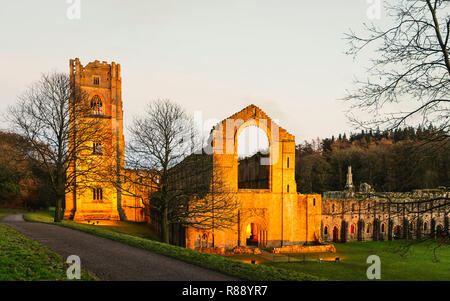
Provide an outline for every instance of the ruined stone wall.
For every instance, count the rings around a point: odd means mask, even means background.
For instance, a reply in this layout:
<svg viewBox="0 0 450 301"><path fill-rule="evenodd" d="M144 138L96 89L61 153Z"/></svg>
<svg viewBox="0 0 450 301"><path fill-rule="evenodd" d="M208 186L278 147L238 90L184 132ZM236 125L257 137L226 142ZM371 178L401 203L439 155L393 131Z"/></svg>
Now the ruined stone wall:
<svg viewBox="0 0 450 301"><path fill-rule="evenodd" d="M213 168L220 171L224 182L234 192L240 204L238 211L236 224L231 229L219 231L205 231L188 228L186 232L186 247L194 249L212 247L213 238L214 234L214 247L232 248L236 246L246 246L249 226L255 231L253 235L257 237L257 244L261 247L277 247L315 241L320 239L321 195L298 195L295 179L295 137L274 123L264 112L254 105L251 105L218 124L212 131L213 139ZM240 133L245 127L255 125L266 131L269 141L270 163L267 167L269 171L269 184L267 189L240 189L238 183L238 167L237 142ZM227 126L227 122L231 122L233 127Z"/></svg>
<svg viewBox="0 0 450 301"><path fill-rule="evenodd" d="M448 229L449 211L444 199L428 202L424 200L439 199L438 195L447 198L449 193L427 194L415 192L413 193L385 193L385 197L366 197L355 194L351 197L345 198L324 198L322 202L322 221L321 234L324 241L333 241L337 242L403 239L412 239L436 235L440 232L445 233Z"/></svg>

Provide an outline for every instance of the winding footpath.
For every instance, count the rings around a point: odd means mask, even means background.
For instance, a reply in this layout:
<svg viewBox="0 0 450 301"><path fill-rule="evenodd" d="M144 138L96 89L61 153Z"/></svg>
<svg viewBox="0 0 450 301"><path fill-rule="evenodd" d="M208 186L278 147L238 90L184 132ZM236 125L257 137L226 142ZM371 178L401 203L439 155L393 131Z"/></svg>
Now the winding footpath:
<svg viewBox="0 0 450 301"><path fill-rule="evenodd" d="M4 217L1 222L28 237L47 247L60 255L65 259L71 255L79 255L82 268L90 271L102 280L127 281L161 281L165 280L182 281L221 281L238 280L232 277L171 258L107 239L72 229L49 224L25 222L21 213Z"/></svg>

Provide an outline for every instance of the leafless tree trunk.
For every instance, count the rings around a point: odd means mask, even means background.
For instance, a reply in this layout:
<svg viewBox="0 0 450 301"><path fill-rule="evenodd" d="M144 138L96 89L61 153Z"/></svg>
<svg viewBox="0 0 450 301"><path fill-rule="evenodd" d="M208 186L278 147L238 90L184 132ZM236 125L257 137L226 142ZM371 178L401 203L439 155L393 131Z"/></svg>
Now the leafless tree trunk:
<svg viewBox="0 0 450 301"><path fill-rule="evenodd" d="M107 156L92 156L93 142L108 139L106 128L100 119L94 117L87 99L80 91L76 91L71 87L69 75L62 73L43 74L41 79L30 87L19 99L17 103L9 108L7 117L11 124L12 130L23 136L32 146L33 150L32 155L36 156L43 168L49 172L56 199L55 223L61 221L63 217L63 209L65 194L73 189L75 185L80 186L89 186L88 177L99 170ZM72 166L75 162L84 168L76 169Z"/></svg>

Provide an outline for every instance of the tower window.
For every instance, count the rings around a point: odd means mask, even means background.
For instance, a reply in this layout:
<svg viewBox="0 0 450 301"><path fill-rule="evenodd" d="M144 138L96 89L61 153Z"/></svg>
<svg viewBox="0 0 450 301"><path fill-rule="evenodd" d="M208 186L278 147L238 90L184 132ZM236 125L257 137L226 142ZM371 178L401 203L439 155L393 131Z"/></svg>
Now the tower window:
<svg viewBox="0 0 450 301"><path fill-rule="evenodd" d="M289 157L287 157L287 168L289 168Z"/></svg>
<svg viewBox="0 0 450 301"><path fill-rule="evenodd" d="M93 188L93 200L103 200L103 193L102 188Z"/></svg>
<svg viewBox="0 0 450 301"><path fill-rule="evenodd" d="M287 185L287 191L289 194L289 185Z"/></svg>
<svg viewBox="0 0 450 301"><path fill-rule="evenodd" d="M102 154L102 147L101 143L93 143L93 154Z"/></svg>
<svg viewBox="0 0 450 301"><path fill-rule="evenodd" d="M92 98L91 103L91 108L93 112L94 115L103 115L102 101L98 95L96 95Z"/></svg>
<svg viewBox="0 0 450 301"><path fill-rule="evenodd" d="M94 86L95 85L97 85L98 87L99 83L99 77L95 76L93 79Z"/></svg>

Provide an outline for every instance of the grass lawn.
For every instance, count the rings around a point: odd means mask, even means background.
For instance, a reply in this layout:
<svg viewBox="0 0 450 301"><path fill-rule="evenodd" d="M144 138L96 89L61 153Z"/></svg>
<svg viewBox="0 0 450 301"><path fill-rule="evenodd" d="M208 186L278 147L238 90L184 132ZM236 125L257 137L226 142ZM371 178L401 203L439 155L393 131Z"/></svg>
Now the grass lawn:
<svg viewBox="0 0 450 301"><path fill-rule="evenodd" d="M286 256L275 256L275 262L273 256L258 255L243 255L231 257L237 260L247 260L254 259L262 265L272 266L290 270L302 272L331 280L339 280L358 281L368 280L366 276L366 271L369 266L366 262L368 256L373 255L379 255L381 262L381 280L389 281L398 280L403 281L407 280L416 281L450 281L450 245L445 245L438 248L436 252L438 262L434 261L433 249L437 244L430 241L413 244L406 253L405 248L408 242L402 241L395 241L389 242L350 242L343 244L336 244L337 253L323 253L305 254L305 259L302 254L290 254L290 262L286 262L289 258ZM335 257L340 257L341 261L337 262L331 261ZM323 258L330 261L318 262L318 258Z"/></svg>
<svg viewBox="0 0 450 301"><path fill-rule="evenodd" d="M405 253L405 248L408 242L403 241L381 242L351 242L343 244L336 244L337 253L288 254L273 255L266 252L261 255L240 255L225 257L201 253L195 251L158 242L155 234L145 225L122 222L114 226L81 224L70 221L63 221L59 225L90 233L181 260L193 264L214 270L246 280L339 280L360 281L367 280L366 271L369 265L365 262L369 255L378 255L381 260L381 280L419 280L450 280L450 245L444 245L437 249L436 253L438 261L434 260L433 250L437 243L431 241L414 244ZM38 222L53 223L53 211L30 213L25 215L26 220ZM257 260L255 265L247 264L253 259ZM341 262L334 262L334 257L340 257ZM318 258L325 258L323 263L318 262Z"/></svg>
<svg viewBox="0 0 450 301"><path fill-rule="evenodd" d="M163 243L136 235L129 227L128 234L121 227L117 228L108 228L109 226L90 225L72 222L73 221L62 221L58 225L82 231L103 237L160 254L178 259L183 261L189 263L216 271L242 279L256 281L271 281L290 280L294 281L311 280L320 280L320 278L295 270L287 270L281 267L264 265L254 265L234 260L221 256L202 253L192 250ZM24 217L28 221L49 223L53 223L52 212L27 213ZM147 227L146 225L141 225Z"/></svg>
<svg viewBox="0 0 450 301"><path fill-rule="evenodd" d="M61 223L64 225L71 224L78 229L89 229L96 230L100 229L120 233L127 234L139 237L158 241L160 240L158 236L148 225L144 224L135 223L119 221L115 221L109 225L96 225L90 224L78 223L71 221L65 220ZM47 223L53 223L54 217L54 209L51 208L49 211L45 211L25 214L24 218L29 221Z"/></svg>
<svg viewBox="0 0 450 301"><path fill-rule="evenodd" d="M59 280L67 280L66 273L68 266L60 256L34 241L26 237L4 225L0 223L0 281L35 280L46 280L50 281ZM82 270L82 280L95 280L96 278ZM6 215L7 213L3 211L1 214Z"/></svg>

